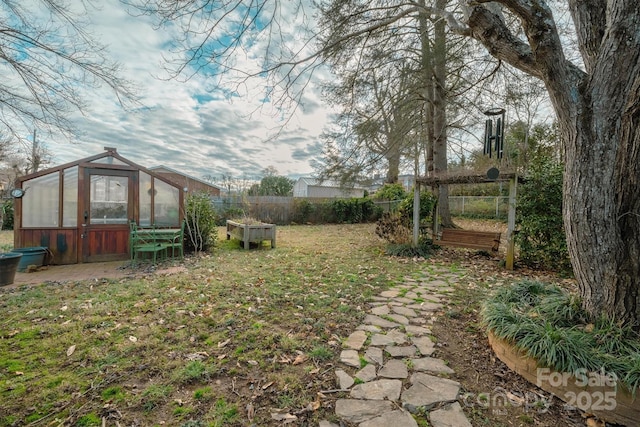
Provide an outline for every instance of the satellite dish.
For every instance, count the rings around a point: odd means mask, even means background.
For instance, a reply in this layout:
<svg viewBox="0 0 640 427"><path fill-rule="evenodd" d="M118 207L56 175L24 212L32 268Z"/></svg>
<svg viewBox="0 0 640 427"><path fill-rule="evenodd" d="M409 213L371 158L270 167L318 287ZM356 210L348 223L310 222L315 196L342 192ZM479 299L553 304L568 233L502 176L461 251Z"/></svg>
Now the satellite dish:
<svg viewBox="0 0 640 427"><path fill-rule="evenodd" d="M494 167L491 167L487 172L487 178L493 181L494 181L499 177L499 173L500 173L498 169Z"/></svg>

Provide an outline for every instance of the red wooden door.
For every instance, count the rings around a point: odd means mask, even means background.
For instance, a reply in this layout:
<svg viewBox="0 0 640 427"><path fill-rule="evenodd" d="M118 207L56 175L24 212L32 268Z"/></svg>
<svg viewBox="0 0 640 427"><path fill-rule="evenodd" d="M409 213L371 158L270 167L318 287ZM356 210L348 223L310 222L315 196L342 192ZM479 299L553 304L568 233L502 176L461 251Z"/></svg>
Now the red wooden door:
<svg viewBox="0 0 640 427"><path fill-rule="evenodd" d="M129 222L134 216L134 205L137 181L137 175L136 171L94 168L85 168L84 177L84 210L82 214L81 231L82 262L93 262L119 260L129 259Z"/></svg>

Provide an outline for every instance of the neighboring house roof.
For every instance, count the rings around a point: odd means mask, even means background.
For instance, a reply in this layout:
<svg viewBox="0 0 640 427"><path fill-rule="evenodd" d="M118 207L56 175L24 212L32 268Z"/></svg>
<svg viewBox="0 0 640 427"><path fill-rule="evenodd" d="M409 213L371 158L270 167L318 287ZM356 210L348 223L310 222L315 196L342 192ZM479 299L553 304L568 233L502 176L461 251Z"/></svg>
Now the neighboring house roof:
<svg viewBox="0 0 640 427"><path fill-rule="evenodd" d="M201 184L220 190L221 187L211 183L186 174L182 172L176 170L163 165L158 165L160 166L155 166L148 169L158 173L164 171L170 173L177 174L183 176L188 179L198 182Z"/></svg>
<svg viewBox="0 0 640 427"><path fill-rule="evenodd" d="M365 189L361 186L356 185L352 187L346 186L341 186L339 182L331 180L324 180L322 181L316 178L304 177L299 178L299 182L303 182L305 184L309 186L318 186L332 188L344 188Z"/></svg>

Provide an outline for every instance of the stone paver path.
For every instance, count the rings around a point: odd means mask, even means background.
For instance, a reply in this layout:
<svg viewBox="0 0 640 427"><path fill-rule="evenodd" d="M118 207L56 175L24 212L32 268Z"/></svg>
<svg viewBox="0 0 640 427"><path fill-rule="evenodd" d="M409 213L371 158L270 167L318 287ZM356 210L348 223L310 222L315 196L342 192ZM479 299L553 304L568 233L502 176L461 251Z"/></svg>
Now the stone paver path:
<svg viewBox="0 0 640 427"><path fill-rule="evenodd" d="M337 387L348 393L348 397L337 399L335 407L336 416L346 422L356 424L360 427L418 427L417 423L411 413L427 414L430 427L472 427L457 401L461 384L446 377L454 372L443 360L431 357L435 350L430 327L452 288L449 282L455 281L455 275L443 269L430 276L438 278L419 281L407 279L401 284L374 297L363 322L343 343L340 358L341 366L335 370ZM339 427L334 422L322 421L319 427Z"/></svg>

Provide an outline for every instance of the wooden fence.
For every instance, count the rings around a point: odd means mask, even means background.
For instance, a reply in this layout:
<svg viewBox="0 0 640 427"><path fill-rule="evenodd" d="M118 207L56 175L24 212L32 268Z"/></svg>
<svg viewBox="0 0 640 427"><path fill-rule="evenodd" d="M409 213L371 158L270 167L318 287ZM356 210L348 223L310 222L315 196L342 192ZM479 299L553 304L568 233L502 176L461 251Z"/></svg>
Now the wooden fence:
<svg viewBox="0 0 640 427"><path fill-rule="evenodd" d="M301 198L270 196L232 196L212 199L212 203L219 214L227 219L249 217L265 222L281 225L310 222L319 223L328 216L327 203L336 200L335 198ZM456 196L451 196L449 200L452 215L468 215L480 217L499 218L506 218L508 207L508 197ZM401 201L375 201L376 205L382 208L383 212L394 211Z"/></svg>

